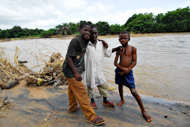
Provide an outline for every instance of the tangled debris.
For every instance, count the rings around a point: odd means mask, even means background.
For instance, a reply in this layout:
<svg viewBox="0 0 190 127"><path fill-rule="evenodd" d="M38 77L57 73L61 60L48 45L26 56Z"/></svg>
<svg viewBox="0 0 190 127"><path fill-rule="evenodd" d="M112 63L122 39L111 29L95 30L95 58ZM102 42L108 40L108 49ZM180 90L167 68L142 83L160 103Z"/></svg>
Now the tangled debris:
<svg viewBox="0 0 190 127"><path fill-rule="evenodd" d="M25 61L23 62L18 60L19 55L19 51L18 47L16 47L14 59L14 65L6 58L4 57L4 53L2 49L0 47L0 89L9 89L19 84L19 81L24 80L25 80L28 86L41 86L52 85L56 86L58 85L62 85L66 84L66 81L63 73L62 72L63 56L62 58L61 53L52 53L52 56L51 56L49 61L47 61L43 60L45 64L45 68L44 66L38 73L33 71L23 64L27 62Z"/></svg>
<svg viewBox="0 0 190 127"><path fill-rule="evenodd" d="M7 101L8 97L4 97L6 98L0 98L0 110L4 110L5 109L10 108L10 106L11 106L9 102Z"/></svg>
<svg viewBox="0 0 190 127"><path fill-rule="evenodd" d="M64 76L62 72L62 66L63 62L62 57L60 53L53 53L51 57L50 58L49 62L45 62L45 67L43 67L43 69L38 73L34 73L30 75L26 75L25 78L26 82L27 80L27 84L28 86L35 85L42 86L42 85L46 86L44 85L55 85L53 86L65 84L66 81Z"/></svg>

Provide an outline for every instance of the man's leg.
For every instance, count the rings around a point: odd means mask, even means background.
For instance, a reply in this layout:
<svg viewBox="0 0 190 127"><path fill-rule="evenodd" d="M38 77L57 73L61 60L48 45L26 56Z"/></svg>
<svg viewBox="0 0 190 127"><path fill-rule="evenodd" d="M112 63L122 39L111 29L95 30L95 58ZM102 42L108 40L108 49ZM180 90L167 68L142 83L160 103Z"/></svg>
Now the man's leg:
<svg viewBox="0 0 190 127"><path fill-rule="evenodd" d="M107 98L108 85L105 83L106 84L98 85L97 87L99 91L99 94L102 96ZM106 99L105 101L107 101Z"/></svg>
<svg viewBox="0 0 190 127"><path fill-rule="evenodd" d="M130 89L131 93L135 98L137 102L141 109L141 111L143 115L147 122L150 122L152 119L150 115L145 111L142 101L139 95L135 89Z"/></svg>
<svg viewBox="0 0 190 127"><path fill-rule="evenodd" d="M99 93L102 97L103 95L103 104L102 102L103 105L113 107L115 104L114 103L107 100L107 96L108 86L105 82L105 84L99 85L97 86L99 91Z"/></svg>
<svg viewBox="0 0 190 127"><path fill-rule="evenodd" d="M93 93L93 88L87 86L87 91L89 99L92 99L94 94Z"/></svg>
<svg viewBox="0 0 190 127"><path fill-rule="evenodd" d="M90 105L88 96L86 88L82 82L80 81L78 81L74 78L68 78L67 80L70 85L71 83L70 87L73 93L81 108L88 121L92 121L96 116L96 114L93 109Z"/></svg>
<svg viewBox="0 0 190 127"><path fill-rule="evenodd" d="M93 88L89 87L87 87L88 96L91 101L90 105L95 109L97 109L97 105L93 97L94 96L93 92Z"/></svg>
<svg viewBox="0 0 190 127"><path fill-rule="evenodd" d="M118 104L117 102L117 104L119 107L123 105L124 104L125 104L124 98L123 95L123 86L124 85L120 84L118 86L119 93L121 100Z"/></svg>
<svg viewBox="0 0 190 127"><path fill-rule="evenodd" d="M77 107L77 102L75 97L73 93L71 87L70 89L70 85L73 85L68 82L68 97L69 103L69 107L68 111L71 112L76 111Z"/></svg>

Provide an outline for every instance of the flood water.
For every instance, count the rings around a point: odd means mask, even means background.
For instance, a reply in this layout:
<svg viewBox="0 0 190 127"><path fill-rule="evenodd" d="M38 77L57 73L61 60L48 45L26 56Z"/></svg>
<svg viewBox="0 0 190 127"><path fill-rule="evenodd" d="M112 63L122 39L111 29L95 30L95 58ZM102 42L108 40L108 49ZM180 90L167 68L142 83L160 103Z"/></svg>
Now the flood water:
<svg viewBox="0 0 190 127"><path fill-rule="evenodd" d="M163 34L158 36L138 37L131 37L129 44L135 46L137 49L137 65L133 68L137 92L138 91L140 94L149 95L155 97L168 99L178 101L190 102L190 33L185 33L181 34ZM20 50L19 60L27 60L28 62L26 65L36 71L39 71L40 67L39 65L43 64L42 60L48 60L49 56L54 52L61 52L62 56L66 57L65 56L70 39L69 40L53 39L31 39L27 40L20 40L5 42L0 43L0 49L4 49L5 55L10 61L14 62L14 57L16 45ZM113 53L111 58L104 58L104 73L108 82L110 86L116 86L114 82L114 72L115 68L114 64L115 53ZM109 49L120 45L118 38L106 38L105 40L109 45ZM125 88L128 93L127 88Z"/></svg>

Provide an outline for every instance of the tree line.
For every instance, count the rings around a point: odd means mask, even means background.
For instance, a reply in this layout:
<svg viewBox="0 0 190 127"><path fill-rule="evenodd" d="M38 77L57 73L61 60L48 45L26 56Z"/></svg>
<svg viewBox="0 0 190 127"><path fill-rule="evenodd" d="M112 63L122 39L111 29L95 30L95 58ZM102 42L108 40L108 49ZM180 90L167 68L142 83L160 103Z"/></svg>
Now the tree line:
<svg viewBox="0 0 190 127"><path fill-rule="evenodd" d="M99 35L115 35L125 30L134 33L154 33L175 32L190 32L190 7L185 7L187 8L179 8L173 11L170 11L166 13L165 14L161 13L155 16L151 13L137 14L132 15L126 22L125 24L121 25L117 24L109 25L108 22L104 21L100 21L94 24L98 27ZM11 29L1 30L0 28L0 37L1 39L10 38L24 38L32 36L33 37L50 37L54 35L77 35L78 33L79 24L83 22L88 22L89 24L93 24L91 21L81 21L77 23L68 22L70 23L63 23L56 26L55 27L48 30L38 29L34 29L22 28L19 26L15 26Z"/></svg>

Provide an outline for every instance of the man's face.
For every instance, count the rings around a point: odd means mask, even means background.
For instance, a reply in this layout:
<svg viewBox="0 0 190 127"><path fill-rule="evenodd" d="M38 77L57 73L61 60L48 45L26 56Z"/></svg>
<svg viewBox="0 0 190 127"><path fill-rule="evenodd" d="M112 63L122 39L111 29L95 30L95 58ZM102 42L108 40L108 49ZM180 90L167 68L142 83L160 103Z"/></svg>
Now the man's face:
<svg viewBox="0 0 190 127"><path fill-rule="evenodd" d="M93 28L91 32L91 40L95 41L95 39L96 41L98 36L98 32L97 28Z"/></svg>
<svg viewBox="0 0 190 127"><path fill-rule="evenodd" d="M85 39L90 39L91 31L91 27L89 25L85 25L80 31L81 36Z"/></svg>
<svg viewBox="0 0 190 127"><path fill-rule="evenodd" d="M119 40L122 45L124 46L128 44L128 42L130 39L128 35L129 34L120 34L119 36Z"/></svg>

